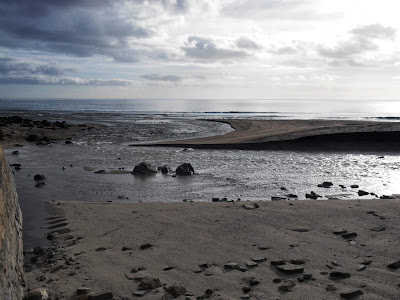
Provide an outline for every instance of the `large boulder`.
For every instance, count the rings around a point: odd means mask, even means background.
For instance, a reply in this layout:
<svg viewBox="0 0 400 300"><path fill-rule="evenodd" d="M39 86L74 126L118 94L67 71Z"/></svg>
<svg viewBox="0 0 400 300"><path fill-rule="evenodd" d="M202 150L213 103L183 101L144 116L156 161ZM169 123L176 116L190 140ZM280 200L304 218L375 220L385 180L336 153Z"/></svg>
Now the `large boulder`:
<svg viewBox="0 0 400 300"><path fill-rule="evenodd" d="M157 169L153 166L150 164L145 162L141 162L140 164L135 166L133 172L131 173L136 174L152 174L157 173Z"/></svg>
<svg viewBox="0 0 400 300"><path fill-rule="evenodd" d="M190 163L185 163L177 167L176 171L176 175L184 176L191 175L195 173L194 169Z"/></svg>

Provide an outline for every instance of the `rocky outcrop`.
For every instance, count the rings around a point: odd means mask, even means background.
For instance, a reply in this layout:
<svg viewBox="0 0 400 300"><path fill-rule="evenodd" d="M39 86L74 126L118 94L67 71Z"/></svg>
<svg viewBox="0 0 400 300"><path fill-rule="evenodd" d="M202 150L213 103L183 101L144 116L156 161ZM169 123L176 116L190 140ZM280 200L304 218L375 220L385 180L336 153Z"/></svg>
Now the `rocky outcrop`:
<svg viewBox="0 0 400 300"><path fill-rule="evenodd" d="M0 147L0 299L8 300L23 299L23 290L22 286L24 285L23 264L22 222L22 216L19 204L14 181L12 173L5 158L3 150Z"/></svg>

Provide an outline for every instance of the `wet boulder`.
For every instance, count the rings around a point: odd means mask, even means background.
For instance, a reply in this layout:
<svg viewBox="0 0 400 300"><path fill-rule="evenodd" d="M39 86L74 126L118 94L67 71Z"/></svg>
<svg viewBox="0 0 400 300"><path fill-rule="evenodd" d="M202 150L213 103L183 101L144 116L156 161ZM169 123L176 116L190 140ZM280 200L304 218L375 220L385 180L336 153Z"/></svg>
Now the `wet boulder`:
<svg viewBox="0 0 400 300"><path fill-rule="evenodd" d="M185 163L177 167L176 171L176 175L185 176L191 175L195 173L194 169L190 163Z"/></svg>
<svg viewBox="0 0 400 300"><path fill-rule="evenodd" d="M153 174L157 173L157 169L153 166L150 164L145 162L141 162L140 164L135 166L133 172L131 173L136 174Z"/></svg>

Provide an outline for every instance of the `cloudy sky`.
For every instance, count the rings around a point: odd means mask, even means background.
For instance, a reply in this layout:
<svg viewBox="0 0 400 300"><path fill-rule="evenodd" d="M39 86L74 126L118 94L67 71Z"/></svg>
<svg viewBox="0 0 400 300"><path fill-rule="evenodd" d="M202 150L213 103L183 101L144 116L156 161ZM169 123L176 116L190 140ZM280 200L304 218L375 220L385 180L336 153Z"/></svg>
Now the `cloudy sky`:
<svg viewBox="0 0 400 300"><path fill-rule="evenodd" d="M64 1L42 0L2 0L0 4L0 98L123 98L262 99L400 99L400 35L399 1L394 0L130 0L72 0Z"/></svg>

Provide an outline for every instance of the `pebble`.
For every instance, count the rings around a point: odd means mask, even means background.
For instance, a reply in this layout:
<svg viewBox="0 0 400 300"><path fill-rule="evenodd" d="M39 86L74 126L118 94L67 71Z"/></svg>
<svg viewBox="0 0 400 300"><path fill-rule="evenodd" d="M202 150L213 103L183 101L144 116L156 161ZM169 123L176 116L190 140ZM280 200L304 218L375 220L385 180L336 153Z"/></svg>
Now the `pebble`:
<svg viewBox="0 0 400 300"><path fill-rule="evenodd" d="M259 265L255 262L253 261L249 261L245 263L248 268L253 268L258 266Z"/></svg>
<svg viewBox="0 0 400 300"><path fill-rule="evenodd" d="M143 250L147 249L152 248L152 245L148 243L146 243L142 245L141 244L140 249Z"/></svg>
<svg viewBox="0 0 400 300"><path fill-rule="evenodd" d="M112 300L113 298L113 293L111 292L99 292L97 293L93 293L89 294L89 299L92 300Z"/></svg>
<svg viewBox="0 0 400 300"><path fill-rule="evenodd" d="M46 289L44 288L40 288L33 290L26 293L23 299L24 300L47 300L48 298L48 293Z"/></svg>
<svg viewBox="0 0 400 300"><path fill-rule="evenodd" d="M357 269L357 271L364 271L366 269L366 265L360 265Z"/></svg>
<svg viewBox="0 0 400 300"><path fill-rule="evenodd" d="M305 268L298 265L290 264L285 264L283 265L276 265L277 269L283 273L288 274L294 274L303 273Z"/></svg>
<svg viewBox="0 0 400 300"><path fill-rule="evenodd" d="M259 208L259 205L257 203L253 203L251 204L243 204L242 207L248 210L250 210L254 209Z"/></svg>
<svg viewBox="0 0 400 300"><path fill-rule="evenodd" d="M228 263L226 263L224 267L224 270L231 270L238 269L239 266L238 263L230 262Z"/></svg>
<svg viewBox="0 0 400 300"><path fill-rule="evenodd" d="M81 287L77 289L76 292L77 295L86 295L90 293L91 292L91 288L85 287Z"/></svg>
<svg viewBox="0 0 400 300"><path fill-rule="evenodd" d="M392 263L387 266L389 269L399 269L400 267L400 260L397 261Z"/></svg>
<svg viewBox="0 0 400 300"><path fill-rule="evenodd" d="M296 285L294 281L290 280L285 280L283 284L278 287L279 291L284 292L288 292L292 291L292 290L295 286Z"/></svg>
<svg viewBox="0 0 400 300"><path fill-rule="evenodd" d="M354 299L364 294L361 290L357 289L351 289L349 290L345 290L340 292L340 296L345 299Z"/></svg>
<svg viewBox="0 0 400 300"><path fill-rule="evenodd" d="M385 226L383 225L375 227L374 227L370 230L376 232L380 232L385 230Z"/></svg>
<svg viewBox="0 0 400 300"><path fill-rule="evenodd" d="M347 233L340 235L343 237L341 238L350 239L357 237L357 233L353 232L349 232L351 233Z"/></svg>
<svg viewBox="0 0 400 300"><path fill-rule="evenodd" d="M144 278L143 278L138 287L138 289L143 290L151 290L162 286L161 282L158 278L146 277Z"/></svg>
<svg viewBox="0 0 400 300"><path fill-rule="evenodd" d="M178 296L185 295L186 293L186 288L182 285L174 284L174 285L167 287L166 286L166 291L170 294L175 298L180 297Z"/></svg>
<svg viewBox="0 0 400 300"><path fill-rule="evenodd" d="M346 279L351 277L351 274L346 272L336 271L332 271L329 276L330 276L330 279Z"/></svg>
<svg viewBox="0 0 400 300"><path fill-rule="evenodd" d="M327 291L337 291L337 287L333 284L328 284L326 288Z"/></svg>
<svg viewBox="0 0 400 300"><path fill-rule="evenodd" d="M104 247L100 247L96 249L96 252L101 252L106 250L108 249Z"/></svg>
<svg viewBox="0 0 400 300"><path fill-rule="evenodd" d="M264 262L268 259L264 257L254 257L252 258L251 259L251 260L257 263Z"/></svg>

